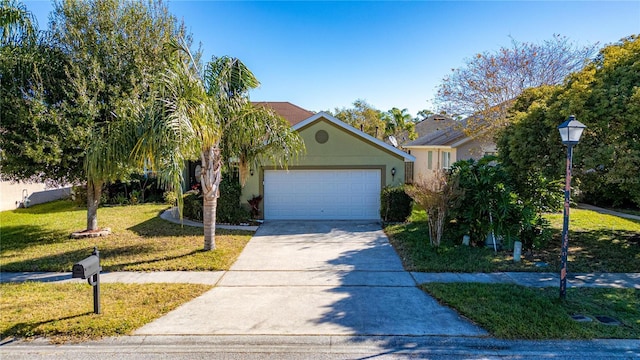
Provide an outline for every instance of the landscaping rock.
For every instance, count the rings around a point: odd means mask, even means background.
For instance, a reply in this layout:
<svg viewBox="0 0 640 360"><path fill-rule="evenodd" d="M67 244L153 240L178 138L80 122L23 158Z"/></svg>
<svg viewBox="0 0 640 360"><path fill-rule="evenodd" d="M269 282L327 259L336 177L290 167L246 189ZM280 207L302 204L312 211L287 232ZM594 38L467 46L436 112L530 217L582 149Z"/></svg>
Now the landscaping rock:
<svg viewBox="0 0 640 360"><path fill-rule="evenodd" d="M109 228L101 228L103 229L93 230L85 230L77 232L71 233L70 237L75 239L86 238L92 238L104 236L107 236L111 234L111 229Z"/></svg>

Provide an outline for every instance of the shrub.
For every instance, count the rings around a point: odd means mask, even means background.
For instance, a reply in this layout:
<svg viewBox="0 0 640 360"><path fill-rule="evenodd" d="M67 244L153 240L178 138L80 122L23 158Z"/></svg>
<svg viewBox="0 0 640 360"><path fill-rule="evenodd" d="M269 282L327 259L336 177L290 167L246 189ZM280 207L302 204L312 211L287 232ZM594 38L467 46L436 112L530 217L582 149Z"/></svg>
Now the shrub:
<svg viewBox="0 0 640 360"><path fill-rule="evenodd" d="M453 163L451 175L458 185L460 196L451 209L451 215L465 232L470 235L472 242L476 245L482 246L488 234L493 231L496 236L502 237L505 246L511 248L515 240L520 240L526 249L531 249L535 246L543 245L550 239L549 225L540 215L540 201L535 202L524 200L515 190L506 171L494 156L487 156L477 161L471 159Z"/></svg>
<svg viewBox="0 0 640 360"><path fill-rule="evenodd" d="M236 224L248 221L250 216L249 211L240 205L240 200L242 189L238 177L228 174L224 174L220 186L220 196L218 199L216 214L217 220L219 222Z"/></svg>
<svg viewBox="0 0 640 360"><path fill-rule="evenodd" d="M106 185L103 193L105 197L104 203L121 205L126 204L130 204L134 205L139 203L154 202L162 202L164 190L158 185L158 180L155 176L140 174L133 174L124 180L119 180Z"/></svg>
<svg viewBox="0 0 640 360"><path fill-rule="evenodd" d="M216 222L236 224L247 222L250 217L249 211L240 205L241 188L238 178L224 173L220 186L220 195L217 201L216 212ZM192 220L203 221L203 197L197 186L196 189L188 191L183 198L184 203L183 208L183 213L184 217Z"/></svg>
<svg viewBox="0 0 640 360"><path fill-rule="evenodd" d="M385 187L381 193L381 205L380 212L382 220L386 222L405 222L411 213L412 209L412 200L410 196L406 194L403 187Z"/></svg>
<svg viewBox="0 0 640 360"><path fill-rule="evenodd" d="M440 246L443 234L449 208L457 196L457 186L451 183L444 173L440 172L430 181L419 181L412 185L406 186L405 191L421 207L426 211L429 228L429 232L430 244L437 247Z"/></svg>
<svg viewBox="0 0 640 360"><path fill-rule="evenodd" d="M86 207L87 205L87 192L86 185L82 185L80 186L73 186L71 192L71 198L77 206Z"/></svg>
<svg viewBox="0 0 640 360"><path fill-rule="evenodd" d="M203 221L203 197L200 192L196 191L188 191L183 197L183 215L185 218L197 221Z"/></svg>

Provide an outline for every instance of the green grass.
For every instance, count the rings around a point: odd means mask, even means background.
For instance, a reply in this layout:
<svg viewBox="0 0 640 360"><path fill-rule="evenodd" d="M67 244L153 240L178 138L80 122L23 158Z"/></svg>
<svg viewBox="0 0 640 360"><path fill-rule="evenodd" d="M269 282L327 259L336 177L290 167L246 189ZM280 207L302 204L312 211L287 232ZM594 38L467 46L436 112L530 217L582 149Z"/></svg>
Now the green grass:
<svg viewBox="0 0 640 360"><path fill-rule="evenodd" d="M513 263L512 251L500 251L496 255L492 249L462 246L461 239L446 239L439 248L434 248L429 245L428 228L424 211L415 210L406 224L398 224L385 227L385 231L402 260L406 269L412 271L437 272L474 272L519 271L559 272L559 261L562 224L562 214L552 214L546 215L553 227L553 240L543 248L536 249L519 263ZM570 220L569 261L568 267L570 272L640 272L640 221L625 219L614 216L601 214L593 211L572 209ZM548 267L536 267L537 262L547 262Z"/></svg>
<svg viewBox="0 0 640 360"><path fill-rule="evenodd" d="M590 339L599 338L640 339L640 291L632 289L611 289L577 288L568 289L566 302L560 302L558 288L529 288L508 284L449 283L450 284L433 283L422 285L422 289L435 297L440 302L453 308L488 331L494 336L507 339ZM602 315L612 317L622 322L621 326L603 325L592 317ZM591 317L593 321L585 323L575 322L570 316L578 314Z"/></svg>
<svg viewBox="0 0 640 360"><path fill-rule="evenodd" d="M157 216L168 206L155 204L101 208L97 211L100 227L111 227L112 234L106 237L82 239L70 239L69 234L86 228L86 209L76 207L71 201L57 201L24 209L0 212L0 269L5 272L16 271L71 271L72 265L90 254L94 246L99 247L102 268L106 271L214 270L224 270L230 267L252 236L252 232L216 229L216 251L203 251L203 229L175 224L162 220Z"/></svg>
<svg viewBox="0 0 640 360"><path fill-rule="evenodd" d="M0 335L3 339L7 337L18 337L27 339L39 337L45 337L54 343L83 341L105 337L131 334L136 329L176 308L180 305L200 295L212 287L207 285L185 284L101 284L101 314L93 314L92 288L84 282L80 283L32 283L0 284L0 314Z"/></svg>

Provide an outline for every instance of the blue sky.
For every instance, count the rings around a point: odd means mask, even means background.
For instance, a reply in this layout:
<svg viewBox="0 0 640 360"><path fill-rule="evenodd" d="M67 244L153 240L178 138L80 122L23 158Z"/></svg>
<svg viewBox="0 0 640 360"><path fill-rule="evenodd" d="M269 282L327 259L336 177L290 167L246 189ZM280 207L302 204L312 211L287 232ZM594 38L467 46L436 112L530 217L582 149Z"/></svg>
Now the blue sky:
<svg viewBox="0 0 640 360"><path fill-rule="evenodd" d="M256 74L262 86L251 93L253 101L288 101L313 111L332 110L337 107L348 107L357 99L363 99L384 112L392 107L407 108L413 116L421 109L435 109L431 102L441 81L452 69L463 65L465 59L483 51L493 51L510 44L512 38L524 42L542 42L557 34L563 35L580 45L599 43L601 47L632 34L640 34L640 1L493 1L323 2L169 1L169 8L174 15L184 20L196 43L202 43L206 61L213 55L228 55L240 58ZM50 3L43 1L26 1L27 7L37 15L40 27L46 27Z"/></svg>

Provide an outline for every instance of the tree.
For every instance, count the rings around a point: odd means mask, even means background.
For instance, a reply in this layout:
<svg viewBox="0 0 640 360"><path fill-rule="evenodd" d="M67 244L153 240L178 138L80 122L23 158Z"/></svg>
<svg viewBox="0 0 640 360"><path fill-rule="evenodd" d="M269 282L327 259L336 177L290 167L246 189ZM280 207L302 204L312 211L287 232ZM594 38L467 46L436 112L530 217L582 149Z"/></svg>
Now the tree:
<svg viewBox="0 0 640 360"><path fill-rule="evenodd" d="M201 157L201 172L200 176L203 200L204 250L215 250L215 236L216 208L225 157L237 157L240 161L241 172L246 172L248 164L263 157L286 163L302 146L302 140L284 120L269 110L253 108L249 102L248 91L258 86L259 82L246 66L238 58L226 57L214 57L202 72L187 46L174 41L169 44L166 59L166 70L156 83L153 103L140 111L141 129L145 129L135 146L134 157L141 163L146 162L158 171L164 182L177 192L180 200L183 184L182 171L185 161Z"/></svg>
<svg viewBox="0 0 640 360"><path fill-rule="evenodd" d="M476 135L482 131L491 134L507 124L507 112L513 100L527 88L560 84L570 74L581 69L589 58L593 56L597 45L581 47L576 46L565 37L555 34L552 39L539 44L520 42L512 39L511 48L502 47L497 51L480 53L467 60L464 67L453 69L451 74L445 77L439 87L436 100L442 110L454 118L458 117L469 118L465 131Z"/></svg>
<svg viewBox="0 0 640 360"><path fill-rule="evenodd" d="M37 34L37 22L34 16L26 7L23 3L12 0L0 0L0 30L1 40L0 44L4 45L20 43L24 41L24 39L34 40Z"/></svg>
<svg viewBox="0 0 640 360"><path fill-rule="evenodd" d="M559 138L557 126L569 116L573 114L588 127L574 153L574 183L585 200L596 204L622 206L640 205L640 128L640 78L640 37L631 36L601 50L596 58L580 71L570 75L565 84L561 86L533 89L523 93L517 100L509 118L512 124L503 130L498 139L498 153L519 188L526 188L532 176L542 176L546 182L564 179L564 159L566 151Z"/></svg>
<svg viewBox="0 0 640 360"><path fill-rule="evenodd" d="M400 139L407 138L410 140L414 140L417 136L415 129L415 125L412 120L411 116L406 108L401 110L395 107L384 114L384 119L386 123L385 128L385 137L393 136Z"/></svg>
<svg viewBox="0 0 640 360"><path fill-rule="evenodd" d="M386 125L385 121L383 119L383 113L373 107L364 100L359 99L353 102L353 108L344 108L340 109L336 108L333 113L335 117L357 129L361 130L370 135L379 139L383 138L385 133Z"/></svg>
<svg viewBox="0 0 640 360"><path fill-rule="evenodd" d="M11 1L1 2L0 21L2 25L2 45L0 49L0 112L2 119L0 126L0 140L2 177L9 180L40 181L67 183L74 180L74 166L79 155L83 152L84 144L79 141L82 137L84 127L80 127L73 121L61 115L65 109L66 77L65 69L68 64L68 58L47 33L37 31L33 16L23 4Z"/></svg>
<svg viewBox="0 0 640 360"><path fill-rule="evenodd" d="M52 38L69 59L66 71L70 85L67 93L65 117L87 124L83 145L87 148L81 158L83 166L80 172L87 182L87 231L98 230L97 209L100 201L103 184L129 174L134 170L130 165L129 158L130 149L123 149L119 134L132 120L127 111L133 103L147 101L151 79L160 69L157 59L161 57L162 45L172 37L184 32L164 4L157 2L143 3L120 0L55 2L51 25Z"/></svg>

